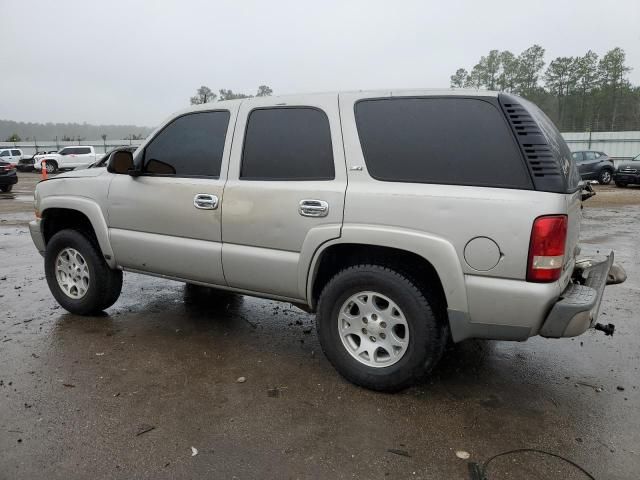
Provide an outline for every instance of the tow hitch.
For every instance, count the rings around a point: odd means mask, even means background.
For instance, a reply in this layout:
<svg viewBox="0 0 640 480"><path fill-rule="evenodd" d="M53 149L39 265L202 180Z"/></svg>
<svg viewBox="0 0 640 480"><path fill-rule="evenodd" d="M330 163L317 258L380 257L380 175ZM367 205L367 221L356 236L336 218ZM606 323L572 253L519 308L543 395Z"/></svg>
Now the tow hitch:
<svg viewBox="0 0 640 480"><path fill-rule="evenodd" d="M595 330L602 331L607 336L613 336L615 329L615 325L611 323L609 323L606 325L600 324L602 323L597 323L594 327Z"/></svg>

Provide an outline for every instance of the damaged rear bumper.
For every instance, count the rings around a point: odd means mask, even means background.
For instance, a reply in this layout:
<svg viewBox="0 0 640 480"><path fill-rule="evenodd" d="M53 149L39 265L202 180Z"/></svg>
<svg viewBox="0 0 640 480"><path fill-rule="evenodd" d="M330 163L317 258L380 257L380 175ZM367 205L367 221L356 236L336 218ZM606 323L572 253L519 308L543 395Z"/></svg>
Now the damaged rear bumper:
<svg viewBox="0 0 640 480"><path fill-rule="evenodd" d="M538 333L542 336L551 338L572 337L579 335L595 325L606 284L621 283L627 278L620 266L613 266L614 255L611 251L605 260L595 263L591 261L577 262L573 277L574 279L567 287L551 309Z"/></svg>

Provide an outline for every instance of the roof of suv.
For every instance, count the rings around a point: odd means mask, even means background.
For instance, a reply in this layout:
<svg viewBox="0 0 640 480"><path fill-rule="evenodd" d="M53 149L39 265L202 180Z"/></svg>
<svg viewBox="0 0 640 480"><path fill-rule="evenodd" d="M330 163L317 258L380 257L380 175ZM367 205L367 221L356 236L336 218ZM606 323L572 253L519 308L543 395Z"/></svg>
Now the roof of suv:
<svg viewBox="0 0 640 480"><path fill-rule="evenodd" d="M239 99L218 101L209 103L192 106L176 113L186 113L194 111L209 110L215 106L223 107L243 102L258 103L263 99L269 98L270 102L286 104L287 100L295 98L296 104L307 97L311 98L321 96L353 94L361 95L367 97L419 96L463 96L486 97L497 97L499 92L495 91L471 89L446 89L390 89L368 90L335 91L292 94L264 97L250 97Z"/></svg>

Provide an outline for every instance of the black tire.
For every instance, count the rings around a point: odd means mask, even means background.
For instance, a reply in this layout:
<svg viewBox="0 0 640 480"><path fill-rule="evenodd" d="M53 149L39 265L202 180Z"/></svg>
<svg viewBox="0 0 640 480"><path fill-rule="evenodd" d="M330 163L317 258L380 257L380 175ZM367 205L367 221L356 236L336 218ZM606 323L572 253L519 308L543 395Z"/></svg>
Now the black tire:
<svg viewBox="0 0 640 480"><path fill-rule="evenodd" d="M319 299L316 323L318 335L323 351L336 370L345 378L353 383L372 390L392 392L408 387L426 376L439 361L445 348L448 336L448 330L445 320L435 312L439 311L435 297L429 290L418 288L417 284L404 275L385 267L377 265L358 265L347 268L335 275L324 288ZM402 311L407 321L410 335L407 350L399 361L389 366L377 367L368 366L355 359L347 350L343 344L338 331L338 317L340 309L349 297L359 292L368 290L380 293L393 301Z"/></svg>
<svg viewBox="0 0 640 480"><path fill-rule="evenodd" d="M109 269L97 245L85 234L76 230L66 229L58 232L50 239L46 247L45 258L45 272L48 285L54 297L61 306L71 313L82 315L87 315L99 312L113 305L117 300L120 294L122 286L122 271ZM72 298L63 291L56 278L55 263L60 252L69 247L78 251L86 261L89 273L89 282L86 293L79 299Z"/></svg>
<svg viewBox="0 0 640 480"><path fill-rule="evenodd" d="M625 188L627 187L627 183L621 182L616 181L615 183L617 187L621 188Z"/></svg>
<svg viewBox="0 0 640 480"><path fill-rule="evenodd" d="M4 193L8 193L12 191L13 185L3 185L5 186L0 186L0 191L2 191Z"/></svg>
<svg viewBox="0 0 640 480"><path fill-rule="evenodd" d="M613 176L613 171L607 168L602 168L598 175L598 183L602 185L606 185L610 184Z"/></svg>
<svg viewBox="0 0 640 480"><path fill-rule="evenodd" d="M45 165L47 173L49 174L56 173L58 170L58 166L56 162L54 161L45 161Z"/></svg>

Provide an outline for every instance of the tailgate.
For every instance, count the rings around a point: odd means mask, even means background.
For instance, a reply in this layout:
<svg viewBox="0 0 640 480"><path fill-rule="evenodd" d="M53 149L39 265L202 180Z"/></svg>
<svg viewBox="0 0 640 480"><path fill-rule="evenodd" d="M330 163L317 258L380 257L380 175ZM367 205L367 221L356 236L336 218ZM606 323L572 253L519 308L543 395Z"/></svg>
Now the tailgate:
<svg viewBox="0 0 640 480"><path fill-rule="evenodd" d="M571 194L566 194L568 222L567 227L567 236L565 248L565 265L564 263L565 272L572 272L576 257L579 251L578 246L579 241L582 217L582 208L581 189ZM563 275L563 283L562 287L564 288L570 277L570 275Z"/></svg>

